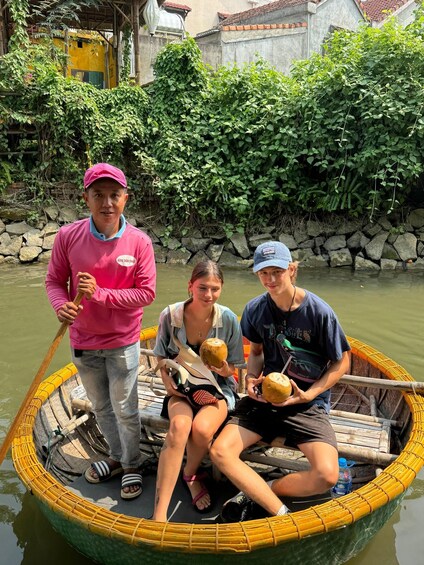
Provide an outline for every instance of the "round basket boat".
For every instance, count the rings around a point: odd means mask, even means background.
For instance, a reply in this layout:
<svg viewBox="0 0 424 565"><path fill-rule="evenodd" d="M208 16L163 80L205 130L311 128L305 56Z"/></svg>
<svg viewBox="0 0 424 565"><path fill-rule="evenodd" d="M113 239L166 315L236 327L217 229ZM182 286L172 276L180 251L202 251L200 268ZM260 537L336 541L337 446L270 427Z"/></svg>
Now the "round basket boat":
<svg viewBox="0 0 424 565"><path fill-rule="evenodd" d="M45 426L48 411L55 412L58 419L71 417L66 405L71 384L77 377L74 365L70 364L45 380L37 390L14 440L12 455L16 471L28 490L35 496L42 510L54 528L73 546L86 556L101 564L120 565L146 563L158 564L217 563L280 563L286 565L305 563L332 564L343 563L358 553L393 513L424 463L424 397L419 394L372 386L355 387L340 383L332 389L335 411L360 415L375 412L365 418L392 423L385 466L381 465L377 449L373 477L348 495L278 517L260 519L231 524L158 522L111 511L85 499L72 489L71 481L46 468L45 449L42 444L46 436L35 431L41 422ZM349 338L352 349L351 374L393 381L413 381L412 377L398 364L373 348L355 339ZM72 445L86 466L90 457L77 428L64 438L60 446L61 456L66 457L67 447ZM158 328L152 327L141 332L141 347L151 348ZM62 408L52 410L51 400L60 397ZM356 406L346 400L349 395L356 398ZM143 495L131 504L142 504Z"/></svg>

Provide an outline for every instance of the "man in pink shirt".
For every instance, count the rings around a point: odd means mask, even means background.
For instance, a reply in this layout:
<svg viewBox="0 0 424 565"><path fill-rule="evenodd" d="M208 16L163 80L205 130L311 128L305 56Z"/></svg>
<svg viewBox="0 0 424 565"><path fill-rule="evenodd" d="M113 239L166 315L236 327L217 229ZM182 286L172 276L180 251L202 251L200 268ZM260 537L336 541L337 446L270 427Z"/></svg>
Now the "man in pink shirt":
<svg viewBox="0 0 424 565"><path fill-rule="evenodd" d="M99 163L87 170L84 177L84 199L91 213L90 217L62 227L56 237L46 279L47 294L60 322L69 322L72 357L93 407L98 422L110 449L109 457L103 461L93 463L84 474L89 483L97 483L106 480L117 474L122 474L121 497L127 499L137 497L142 491L142 477L139 469L141 461L139 448L140 432L137 391L137 376L139 361L139 336L144 306L151 304L155 297L156 273L154 254L150 238L144 233L126 222L123 212L128 198L126 177L121 170L107 163ZM83 304L77 307L72 300L80 290L84 295Z"/></svg>

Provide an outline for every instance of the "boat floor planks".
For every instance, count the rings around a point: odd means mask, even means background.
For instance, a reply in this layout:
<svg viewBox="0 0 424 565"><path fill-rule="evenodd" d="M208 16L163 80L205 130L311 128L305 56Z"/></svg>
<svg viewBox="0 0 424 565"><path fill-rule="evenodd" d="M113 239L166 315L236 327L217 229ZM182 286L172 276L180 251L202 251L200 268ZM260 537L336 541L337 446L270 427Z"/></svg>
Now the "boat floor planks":
<svg viewBox="0 0 424 565"><path fill-rule="evenodd" d="M68 488L78 495L100 507L116 513L141 518L150 519L153 512L156 478L154 472L143 472L143 491L140 496L132 500L124 500L120 497L121 477L116 476L109 480L98 484L88 483L83 476L76 479ZM237 490L233 485L226 480L221 480L216 482L208 481L208 486L213 502L211 510L203 515L193 509L190 496L180 477L176 485L169 508L169 522L206 524L215 523L218 517L220 509L226 500L236 494ZM314 497L284 498L284 503L293 511L306 508L313 504L325 502L332 498L329 492ZM274 478L281 475L280 470L276 473L267 467L266 478Z"/></svg>

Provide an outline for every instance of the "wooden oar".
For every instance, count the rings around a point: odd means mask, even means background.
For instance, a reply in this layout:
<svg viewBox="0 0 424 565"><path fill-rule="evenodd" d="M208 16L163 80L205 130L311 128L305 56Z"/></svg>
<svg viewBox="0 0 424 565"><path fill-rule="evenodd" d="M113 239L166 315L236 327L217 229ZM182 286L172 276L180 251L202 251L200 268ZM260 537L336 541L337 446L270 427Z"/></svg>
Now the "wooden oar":
<svg viewBox="0 0 424 565"><path fill-rule="evenodd" d="M374 378L352 375L345 375L340 378L339 382L356 386L360 386L384 389L394 389L401 391L412 392L422 394L424 393L424 382L408 381L399 381L384 379Z"/></svg>
<svg viewBox="0 0 424 565"><path fill-rule="evenodd" d="M21 422L22 418L32 399L37 388L42 380L49 365L67 329L69 322L62 322L62 323L46 355L43 360L37 373L34 378L28 391L20 407L0 449L0 466L12 442L16 432ZM83 293L79 292L73 302L77 306L79 306L84 295Z"/></svg>

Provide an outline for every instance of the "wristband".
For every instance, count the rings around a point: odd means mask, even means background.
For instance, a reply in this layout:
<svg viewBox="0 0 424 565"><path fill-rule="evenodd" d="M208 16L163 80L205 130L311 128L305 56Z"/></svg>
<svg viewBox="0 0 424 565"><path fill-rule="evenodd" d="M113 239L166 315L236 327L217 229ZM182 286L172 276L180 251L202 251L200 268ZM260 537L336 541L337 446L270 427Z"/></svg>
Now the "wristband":
<svg viewBox="0 0 424 565"><path fill-rule="evenodd" d="M257 376L252 373L248 373L245 375L245 379L252 378L256 379L259 377Z"/></svg>

